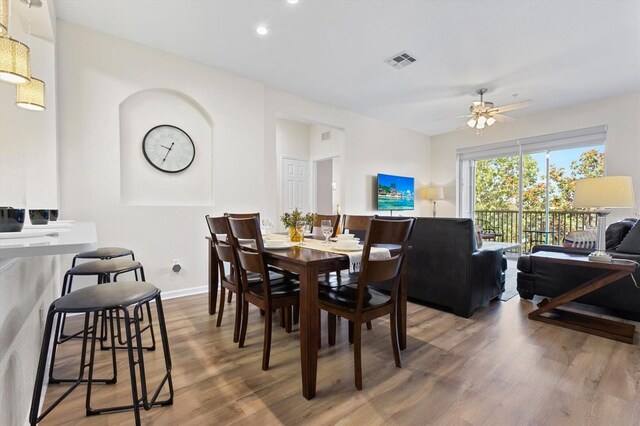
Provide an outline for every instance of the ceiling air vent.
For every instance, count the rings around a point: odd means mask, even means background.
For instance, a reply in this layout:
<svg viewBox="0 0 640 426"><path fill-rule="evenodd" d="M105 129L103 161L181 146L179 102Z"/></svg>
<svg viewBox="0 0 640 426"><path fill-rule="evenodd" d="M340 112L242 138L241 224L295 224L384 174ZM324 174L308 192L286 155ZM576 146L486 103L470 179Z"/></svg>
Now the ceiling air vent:
<svg viewBox="0 0 640 426"><path fill-rule="evenodd" d="M322 141L329 140L331 137L331 135L330 131L326 131L321 134L321 139Z"/></svg>
<svg viewBox="0 0 640 426"><path fill-rule="evenodd" d="M385 63L386 63L397 69L401 69L407 67L417 60L406 52L402 52L386 60Z"/></svg>

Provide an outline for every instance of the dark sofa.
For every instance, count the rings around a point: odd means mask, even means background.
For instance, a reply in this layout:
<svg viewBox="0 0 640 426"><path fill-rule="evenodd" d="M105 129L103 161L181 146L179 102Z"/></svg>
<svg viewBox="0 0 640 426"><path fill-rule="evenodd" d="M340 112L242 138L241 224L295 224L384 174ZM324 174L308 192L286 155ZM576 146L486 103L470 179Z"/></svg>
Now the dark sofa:
<svg viewBox="0 0 640 426"><path fill-rule="evenodd" d="M407 292L410 299L451 308L454 314L469 318L478 307L498 297L504 291L506 263L502 250L492 251L477 250L473 223L472 219L438 218L417 218L410 242L410 249L407 256L408 266L408 281ZM383 217L390 220L398 217Z"/></svg>
<svg viewBox="0 0 640 426"><path fill-rule="evenodd" d="M521 298L530 299L537 295L547 297L555 297L604 273L604 270L532 261L531 256L521 256L518 261L517 289ZM626 318L636 320L640 319L640 289L636 288L632 278L628 276L575 301L612 310L614 314ZM640 262L640 245L636 245L637 236L640 232L640 223L633 233L629 232L636 223L636 219L626 219L609 225L606 232L606 240L607 252L615 258L628 259ZM582 254L586 255L594 250L590 249L566 248L561 246L543 245L536 245L531 252L548 251ZM636 271L634 275L637 282L640 283L640 271Z"/></svg>

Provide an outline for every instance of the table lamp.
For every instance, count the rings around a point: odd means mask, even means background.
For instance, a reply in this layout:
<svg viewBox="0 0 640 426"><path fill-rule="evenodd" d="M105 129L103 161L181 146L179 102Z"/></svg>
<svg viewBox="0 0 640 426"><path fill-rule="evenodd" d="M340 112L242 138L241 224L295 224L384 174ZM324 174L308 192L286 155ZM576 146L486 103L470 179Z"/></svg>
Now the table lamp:
<svg viewBox="0 0 640 426"><path fill-rule="evenodd" d="M424 193L424 197L425 199L433 201L433 209L432 211L433 217L436 217L436 201L444 199L444 190L442 186L433 186L425 188Z"/></svg>
<svg viewBox="0 0 640 426"><path fill-rule="evenodd" d="M610 212L610 208L630 208L634 207L635 200L633 188L632 178L628 176L609 176L605 177L588 178L576 180L573 207L580 208L596 208L598 235L596 243L596 251L589 255L589 260L603 262L612 262L612 257L606 253L605 230L606 217Z"/></svg>

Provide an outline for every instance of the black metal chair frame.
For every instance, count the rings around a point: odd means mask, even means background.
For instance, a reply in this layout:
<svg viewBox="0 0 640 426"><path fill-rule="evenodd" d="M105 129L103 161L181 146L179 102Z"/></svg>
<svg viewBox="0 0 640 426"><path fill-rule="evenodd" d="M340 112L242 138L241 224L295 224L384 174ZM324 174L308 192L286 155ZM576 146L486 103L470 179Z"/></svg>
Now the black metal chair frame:
<svg viewBox="0 0 640 426"><path fill-rule="evenodd" d="M82 383L87 383L86 406L86 415L88 416L132 409L134 412L135 424L140 426L140 407L147 411L156 406L165 406L173 404L174 393L171 375L172 366L163 308L159 290L154 294L136 302L131 316L127 305L112 306L108 309L78 310L56 310L54 302L50 307L47 318L36 378L29 420L31 425L36 425L76 388ZM122 317L125 324L126 340L126 345L131 382L132 400L132 405L101 408L91 408L91 394L93 382L102 382L108 384L117 383L117 374L113 328L113 315L110 316L112 347L112 359L115 376L111 379L93 379L93 372L97 335L98 319L103 311L116 311ZM60 325L59 317L66 313L84 313L85 317L82 341L82 349L78 379L63 379L48 383L74 382L70 388L39 415L38 411L42 394L44 376L54 320L57 315L56 330ZM155 301L164 355L166 372L152 396L148 395L141 337L140 316L142 305L148 305L153 300ZM168 382L169 394L167 399L159 401L157 399L164 386ZM86 364L86 351L89 335L91 335L90 362ZM52 357L51 362L53 364L58 343L53 339ZM136 365L138 369L141 391L139 396L137 386ZM84 372L88 366L88 378L84 380ZM89 318L93 313L93 322L89 327ZM131 325L134 325L134 333L131 332ZM134 351L138 353L135 359Z"/></svg>
<svg viewBox="0 0 640 426"><path fill-rule="evenodd" d="M117 282L118 276L133 271L137 282L139 280L138 271L139 269L141 281L146 281L143 265L139 261L137 266L117 271L101 273L90 273L74 274L70 273L74 266L77 255L72 263L72 269L68 270L64 275L61 296L63 296L71 292L73 279L74 276L97 276L97 285L108 283L112 281L113 274L113 282ZM63 314L60 320L62 324L60 328L60 334L56 333L57 343L63 343L72 338L82 338L83 329L67 336L64 332L66 318L66 314ZM148 319L148 323L143 327L142 331L150 330L152 344L143 348L149 351L154 351L156 346L155 337L152 325L151 307L147 304L146 308ZM118 332L116 334L119 346L115 349L126 349L125 343L122 337L121 328L120 317L116 315L117 327ZM107 340L107 326L104 320L101 323L102 335L100 342L101 350L107 350L111 348L103 343ZM144 322L144 313L140 312L139 320ZM53 361L51 364L51 370L53 370ZM106 258L99 260L110 260ZM131 253L132 259L135 261Z"/></svg>

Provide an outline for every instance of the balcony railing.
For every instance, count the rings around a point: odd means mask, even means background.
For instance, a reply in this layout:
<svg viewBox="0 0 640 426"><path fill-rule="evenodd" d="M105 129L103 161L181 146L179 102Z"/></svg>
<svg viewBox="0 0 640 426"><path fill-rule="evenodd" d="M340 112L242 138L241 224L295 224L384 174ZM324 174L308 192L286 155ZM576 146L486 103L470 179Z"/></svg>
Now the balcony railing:
<svg viewBox="0 0 640 426"><path fill-rule="evenodd" d="M565 236L569 231L582 230L586 227L596 227L596 214L582 211L550 211L547 229L546 211L523 211L522 220L522 238L518 238L518 211L504 210L476 210L475 215L475 223L483 227L483 233L496 233L496 241L520 243L523 253L529 253L535 244L552 244L557 245L562 244Z"/></svg>

